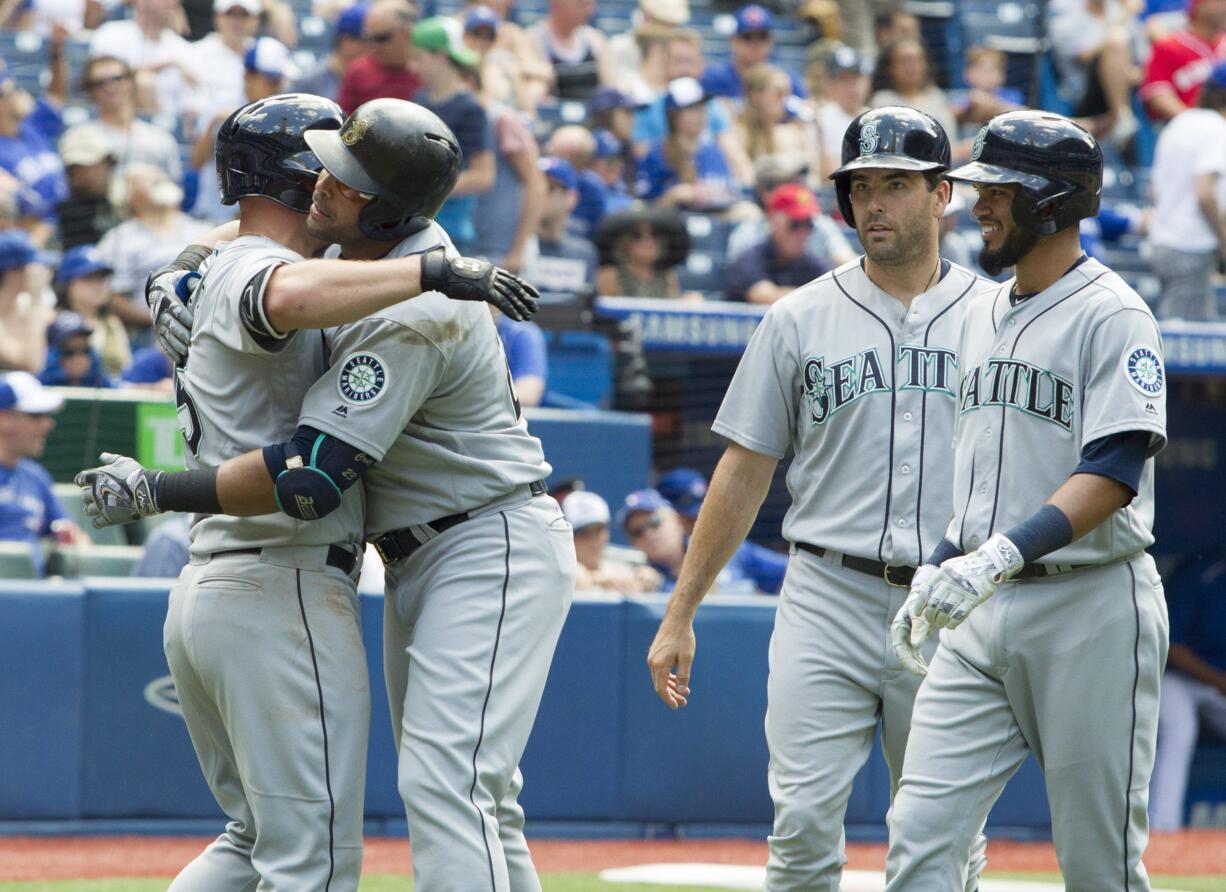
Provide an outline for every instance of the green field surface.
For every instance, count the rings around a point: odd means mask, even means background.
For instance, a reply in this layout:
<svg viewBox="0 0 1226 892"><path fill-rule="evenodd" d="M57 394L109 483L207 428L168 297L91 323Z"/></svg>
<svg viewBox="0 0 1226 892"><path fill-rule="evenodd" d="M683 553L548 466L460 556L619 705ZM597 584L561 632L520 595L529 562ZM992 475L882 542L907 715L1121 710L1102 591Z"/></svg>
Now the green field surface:
<svg viewBox="0 0 1226 892"><path fill-rule="evenodd" d="M0 882L0 892L164 892L171 878L123 878L102 880L72 880L49 882ZM562 873L542 876L543 892L729 892L707 887L603 883L594 873ZM1154 876L1150 883L1158 887L1189 892L1226 892L1226 876ZM412 881L402 875L375 875L364 877L359 892L409 892ZM1058 883L1059 879L1055 874L1033 873L989 873L990 877Z"/></svg>

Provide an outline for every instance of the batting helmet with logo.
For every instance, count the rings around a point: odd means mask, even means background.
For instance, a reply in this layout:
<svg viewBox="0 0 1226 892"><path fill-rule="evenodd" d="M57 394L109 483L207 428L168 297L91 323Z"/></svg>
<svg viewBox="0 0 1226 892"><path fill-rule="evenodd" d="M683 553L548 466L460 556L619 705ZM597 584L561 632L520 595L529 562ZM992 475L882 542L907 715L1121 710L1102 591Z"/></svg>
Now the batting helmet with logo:
<svg viewBox="0 0 1226 892"><path fill-rule="evenodd" d="M984 184L1014 183L1021 186L1012 204L1013 221L1022 229L1039 236L1051 235L1098 213L1104 162L1101 150L1091 134L1073 122L1050 112L1029 110L1005 113L990 120L979 132L973 144L970 162L950 172L949 179Z"/></svg>
<svg viewBox="0 0 1226 892"><path fill-rule="evenodd" d="M918 110L901 106L885 106L863 112L848 126L843 139L841 159L842 165L829 176L835 183L839 207L845 221L851 226L855 225L850 199L850 181L852 172L859 169L884 168L923 172L942 172L948 169L950 162L950 146L947 134L936 119Z"/></svg>
<svg viewBox="0 0 1226 892"><path fill-rule="evenodd" d="M309 209L320 164L303 139L307 131L336 131L342 125L343 113L337 104L322 97L306 94L280 94L250 103L233 112L220 127L216 142L216 163L223 204L232 205L240 198L257 196L271 199L297 212L306 213Z"/></svg>
<svg viewBox="0 0 1226 892"><path fill-rule="evenodd" d="M340 182L373 198L361 211L357 225L366 237L378 240L399 240L425 228L434 218L459 179L462 157L459 144L449 127L432 112L421 106L404 100L385 98L370 101L358 107L337 132L318 131L307 134L307 142L328 172Z"/></svg>

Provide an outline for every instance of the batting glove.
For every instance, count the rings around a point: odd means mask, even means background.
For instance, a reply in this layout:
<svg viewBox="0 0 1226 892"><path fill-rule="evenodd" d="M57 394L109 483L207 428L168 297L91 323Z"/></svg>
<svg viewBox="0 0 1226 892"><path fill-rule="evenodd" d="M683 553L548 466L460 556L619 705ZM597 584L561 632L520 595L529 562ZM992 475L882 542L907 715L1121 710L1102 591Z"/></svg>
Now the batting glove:
<svg viewBox="0 0 1226 892"><path fill-rule="evenodd" d="M927 675L928 667L921 650L930 632L930 626L922 614L923 606L927 601L932 581L940 572L935 565L927 564L919 567L913 577L909 594L891 624L891 640L893 648L901 665L909 671L920 676Z"/></svg>
<svg viewBox="0 0 1226 892"><path fill-rule="evenodd" d="M438 291L455 300L480 301L490 303L512 320L523 321L535 314L539 304L539 294L533 286L511 273L486 261L463 257L448 258L445 248L437 247L423 254L421 260L421 286L423 291Z"/></svg>
<svg viewBox="0 0 1226 892"><path fill-rule="evenodd" d="M151 277L146 288L146 297L153 323L156 342L176 366L181 366L185 363L189 349L194 314L190 306L190 300L201 277L199 273L180 270L172 270Z"/></svg>
<svg viewBox="0 0 1226 892"><path fill-rule="evenodd" d="M133 458L104 452L100 456L103 466L82 471L75 478L75 483L80 487L85 513L92 518L93 527L100 529L113 525L133 522L141 518L161 513L155 498L157 480L164 472L147 470Z"/></svg>
<svg viewBox="0 0 1226 892"><path fill-rule="evenodd" d="M995 534L972 553L947 560L941 565L938 575L933 578L923 611L923 616L932 627L954 629L977 607L992 596L1000 583L1014 577L1023 567L1025 562L1016 546L1003 534Z"/></svg>

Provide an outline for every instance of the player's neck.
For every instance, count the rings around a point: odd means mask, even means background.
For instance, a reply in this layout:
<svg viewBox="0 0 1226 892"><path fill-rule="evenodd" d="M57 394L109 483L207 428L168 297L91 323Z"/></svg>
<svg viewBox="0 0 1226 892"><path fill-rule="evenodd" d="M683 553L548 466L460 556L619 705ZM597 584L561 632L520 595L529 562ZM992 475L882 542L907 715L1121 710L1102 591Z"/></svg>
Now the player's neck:
<svg viewBox="0 0 1226 892"><path fill-rule="evenodd" d="M1034 294L1045 290L1062 278L1082 254L1078 227L1072 226L1054 235L1040 238L1033 248L1016 263L1016 291L1020 294Z"/></svg>
<svg viewBox="0 0 1226 892"><path fill-rule="evenodd" d="M867 276L876 286L908 308L913 300L931 287L939 279L940 258L934 242L934 250L923 259L905 264L887 265L876 263L866 255L864 263L864 269Z"/></svg>
<svg viewBox="0 0 1226 892"><path fill-rule="evenodd" d="M350 260L377 260L383 258L398 244L400 240L392 240L384 241L369 239L363 239L358 241L341 244L341 259Z"/></svg>

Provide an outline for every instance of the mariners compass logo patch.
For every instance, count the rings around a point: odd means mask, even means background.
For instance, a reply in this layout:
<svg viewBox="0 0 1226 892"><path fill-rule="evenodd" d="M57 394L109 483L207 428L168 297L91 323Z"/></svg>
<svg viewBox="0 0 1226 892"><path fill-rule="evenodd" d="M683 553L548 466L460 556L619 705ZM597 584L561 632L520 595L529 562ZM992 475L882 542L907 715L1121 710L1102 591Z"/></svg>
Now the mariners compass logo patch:
<svg viewBox="0 0 1226 892"><path fill-rule="evenodd" d="M350 404L361 406L368 406L378 399L385 389L387 381L386 367L378 355L368 352L360 352L352 355L345 361L338 379L338 387L341 397Z"/></svg>
<svg viewBox="0 0 1226 892"><path fill-rule="evenodd" d="M974 140L970 156L970 161L977 161L982 154L987 133L987 128L985 127L979 131Z"/></svg>
<svg viewBox="0 0 1226 892"><path fill-rule="evenodd" d="M1163 392L1165 374L1161 358L1155 349L1145 346L1137 346L1126 353L1124 359L1124 369L1131 384L1147 397L1155 397Z"/></svg>
<svg viewBox="0 0 1226 892"><path fill-rule="evenodd" d="M877 121L869 121L863 127L861 131L859 143L859 150L861 155L869 155L875 152L879 144L879 138Z"/></svg>
<svg viewBox="0 0 1226 892"><path fill-rule="evenodd" d="M354 118L349 122L349 126L340 135L341 142L346 146L352 146L363 138L369 127L369 120L362 118Z"/></svg>

